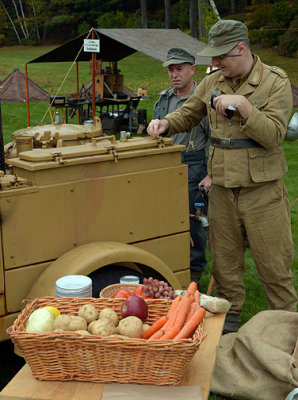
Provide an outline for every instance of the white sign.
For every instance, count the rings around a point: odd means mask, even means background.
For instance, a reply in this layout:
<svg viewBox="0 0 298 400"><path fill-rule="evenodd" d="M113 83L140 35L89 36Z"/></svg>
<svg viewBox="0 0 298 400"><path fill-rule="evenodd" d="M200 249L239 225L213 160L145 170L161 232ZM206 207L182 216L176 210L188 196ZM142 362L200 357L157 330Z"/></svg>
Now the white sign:
<svg viewBox="0 0 298 400"><path fill-rule="evenodd" d="M100 51L100 40L98 39L84 39L84 51L87 52L95 52L99 53Z"/></svg>

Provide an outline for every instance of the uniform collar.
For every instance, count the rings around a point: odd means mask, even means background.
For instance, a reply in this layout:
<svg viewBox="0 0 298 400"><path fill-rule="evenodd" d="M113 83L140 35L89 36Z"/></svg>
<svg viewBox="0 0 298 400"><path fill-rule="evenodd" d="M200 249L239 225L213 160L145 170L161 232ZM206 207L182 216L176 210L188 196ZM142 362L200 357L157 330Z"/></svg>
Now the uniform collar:
<svg viewBox="0 0 298 400"><path fill-rule="evenodd" d="M183 100L189 98L193 93L198 85L196 85L198 84L194 81L193 80L194 84L192 91L189 93L190 94L179 100ZM173 96L177 96L177 93L176 89L172 88L170 88L169 90L168 88L168 93L169 97Z"/></svg>
<svg viewBox="0 0 298 400"><path fill-rule="evenodd" d="M257 86L261 81L263 73L263 64L260 59L257 55L253 55L254 59L254 62L251 71L246 75L247 79L247 83L253 85L253 86ZM223 75L219 74L218 81L219 82L223 82L227 79Z"/></svg>

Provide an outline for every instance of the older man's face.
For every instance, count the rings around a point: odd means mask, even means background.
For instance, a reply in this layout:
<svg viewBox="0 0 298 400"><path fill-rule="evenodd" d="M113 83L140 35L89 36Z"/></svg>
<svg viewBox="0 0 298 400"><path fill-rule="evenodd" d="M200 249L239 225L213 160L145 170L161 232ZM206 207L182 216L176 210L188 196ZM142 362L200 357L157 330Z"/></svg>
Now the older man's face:
<svg viewBox="0 0 298 400"><path fill-rule="evenodd" d="M183 63L181 64L172 64L168 66L168 74L170 79L172 83L173 88L178 89L176 90L181 90L188 86L193 80L193 75L195 71L195 66L190 64L191 63Z"/></svg>

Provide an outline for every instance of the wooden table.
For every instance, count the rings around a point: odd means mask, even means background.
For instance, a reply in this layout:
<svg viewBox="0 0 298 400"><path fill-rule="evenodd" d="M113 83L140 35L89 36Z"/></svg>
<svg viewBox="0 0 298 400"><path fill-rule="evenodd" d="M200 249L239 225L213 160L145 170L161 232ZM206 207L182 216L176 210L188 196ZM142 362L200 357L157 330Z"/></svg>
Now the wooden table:
<svg viewBox="0 0 298 400"><path fill-rule="evenodd" d="M102 397L104 385L99 383L68 381L70 382L52 381L40 381L34 378L27 363L7 385L0 393L0 400L38 400L42 399L53 400L100 400ZM198 351L192 359L180 384L182 386L200 386L202 395L202 400L207 400L209 395L211 380L215 363L217 348L221 337L225 314L210 315L205 318L204 329L204 334L205 338L202 342ZM161 393L164 387L160 387Z"/></svg>

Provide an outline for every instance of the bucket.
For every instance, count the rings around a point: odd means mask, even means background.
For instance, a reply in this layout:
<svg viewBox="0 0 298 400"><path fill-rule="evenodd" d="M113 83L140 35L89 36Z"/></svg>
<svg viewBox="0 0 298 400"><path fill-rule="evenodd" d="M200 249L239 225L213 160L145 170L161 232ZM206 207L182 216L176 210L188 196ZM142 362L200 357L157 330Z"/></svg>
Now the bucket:
<svg viewBox="0 0 298 400"><path fill-rule="evenodd" d="M56 282L56 298L69 297L76 297L80 298L87 297L92 297L92 281L89 277L82 275L69 275L58 279Z"/></svg>

